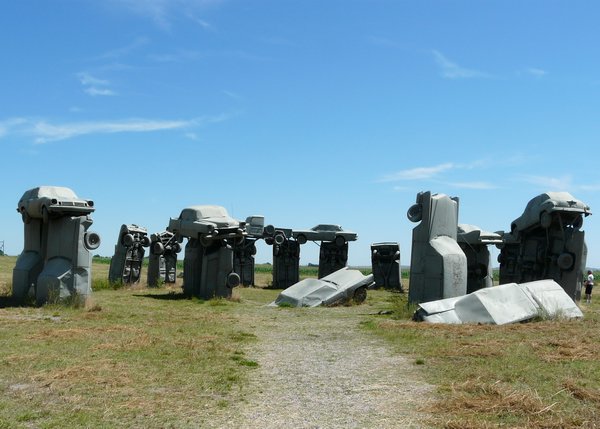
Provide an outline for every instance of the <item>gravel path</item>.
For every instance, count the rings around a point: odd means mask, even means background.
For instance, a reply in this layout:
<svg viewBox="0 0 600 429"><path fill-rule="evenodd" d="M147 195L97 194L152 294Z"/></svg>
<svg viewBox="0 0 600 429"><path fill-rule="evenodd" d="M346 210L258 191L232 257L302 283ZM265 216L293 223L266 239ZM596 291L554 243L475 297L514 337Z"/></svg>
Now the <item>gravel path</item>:
<svg viewBox="0 0 600 429"><path fill-rule="evenodd" d="M245 356L260 363L251 378L243 400L232 405L223 416L224 421L213 421L214 427L247 428L418 428L426 416L417 410L431 395L432 387L416 378L414 363L401 356L391 354L384 341L369 333L359 326L369 308L365 306L301 309L261 308L249 315L247 322L259 339Z"/></svg>

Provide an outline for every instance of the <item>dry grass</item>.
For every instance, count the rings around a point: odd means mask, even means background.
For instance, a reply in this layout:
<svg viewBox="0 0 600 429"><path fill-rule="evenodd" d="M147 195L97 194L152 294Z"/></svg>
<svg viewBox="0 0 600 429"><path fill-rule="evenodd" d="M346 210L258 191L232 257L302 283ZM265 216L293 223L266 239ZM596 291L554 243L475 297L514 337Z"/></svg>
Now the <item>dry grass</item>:
<svg viewBox="0 0 600 429"><path fill-rule="evenodd" d="M371 324L371 328L394 345L398 353L409 354L424 367L427 381L438 386L438 400L424 409L437 415L430 423L433 427L456 428L596 428L600 425L600 306L583 304L584 321L544 321L503 326L471 325L438 325L390 319ZM404 301L391 303L395 307L407 305Z"/></svg>

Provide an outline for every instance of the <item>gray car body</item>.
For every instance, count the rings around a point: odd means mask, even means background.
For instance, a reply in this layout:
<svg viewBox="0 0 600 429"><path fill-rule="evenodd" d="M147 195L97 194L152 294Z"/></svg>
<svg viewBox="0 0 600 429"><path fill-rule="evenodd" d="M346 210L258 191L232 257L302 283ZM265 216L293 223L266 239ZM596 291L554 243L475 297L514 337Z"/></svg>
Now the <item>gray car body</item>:
<svg viewBox="0 0 600 429"><path fill-rule="evenodd" d="M302 244L303 236L308 241L335 241L337 237L342 237L345 242L358 240L357 233L344 230L340 225L330 224L320 224L308 230L303 230L293 231L292 236Z"/></svg>
<svg viewBox="0 0 600 429"><path fill-rule="evenodd" d="M529 228L539 223L543 223L543 217L546 213L550 215L555 212L562 213L568 216L575 225L581 222L582 216L587 216L591 214L590 207L581 201L576 199L569 192L549 192L538 195L529 201L522 215L511 223L511 232L514 234Z"/></svg>
<svg viewBox="0 0 600 429"><path fill-rule="evenodd" d="M296 307L315 307L321 305L327 306L345 302L353 299L355 292L360 288L370 288L374 283L373 274L365 276L359 270L351 269L345 267L321 279L310 278L302 280L282 291L278 297L271 305L276 306L284 303L292 305Z"/></svg>
<svg viewBox="0 0 600 429"><path fill-rule="evenodd" d="M89 214L95 210L93 201L79 198L70 188L50 186L41 186L26 191L21 198L18 203L17 211L20 212L25 222L30 218L35 218L47 220L44 216L53 217L67 215L74 215L76 216Z"/></svg>
<svg viewBox="0 0 600 429"><path fill-rule="evenodd" d="M185 208L177 219L171 218L167 230L181 237L200 238L206 240L222 239L243 237L245 233L244 229L245 223L232 218L228 214L225 208L220 206L206 205L199 205Z"/></svg>

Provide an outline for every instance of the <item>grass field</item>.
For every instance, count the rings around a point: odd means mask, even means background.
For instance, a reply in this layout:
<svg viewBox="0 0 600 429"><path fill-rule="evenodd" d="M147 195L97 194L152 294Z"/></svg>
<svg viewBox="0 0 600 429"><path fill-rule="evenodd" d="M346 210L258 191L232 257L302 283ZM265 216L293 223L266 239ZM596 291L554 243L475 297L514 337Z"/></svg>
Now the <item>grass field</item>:
<svg viewBox="0 0 600 429"><path fill-rule="evenodd" d="M248 347L255 342L254 327L243 325L240 317L251 307L270 302L279 291L259 288L236 288L233 299L204 301L183 298L177 286L150 290L141 286L116 290L100 287L93 294L94 305L79 309L53 305L0 309L0 388L4 391L0 404L0 428L117 427L199 427L214 415L226 410L233 401L243 401L246 380L257 364L247 356ZM386 340L392 351L412 358L416 371L437 388L436 399L423 405L433 416L425 427L460 428L600 428L600 301L581 305L586 317L583 321L543 321L505 326L450 325L430 325L411 321L405 295L378 291L369 297L379 308L391 310L390 316L368 316L363 324L365 330ZM15 257L0 257L0 295L8 296ZM108 275L108 264L95 262L93 268L94 284L102 286ZM270 280L269 266L261 267L256 272L257 285L266 286ZM303 276L317 274L304 271Z"/></svg>

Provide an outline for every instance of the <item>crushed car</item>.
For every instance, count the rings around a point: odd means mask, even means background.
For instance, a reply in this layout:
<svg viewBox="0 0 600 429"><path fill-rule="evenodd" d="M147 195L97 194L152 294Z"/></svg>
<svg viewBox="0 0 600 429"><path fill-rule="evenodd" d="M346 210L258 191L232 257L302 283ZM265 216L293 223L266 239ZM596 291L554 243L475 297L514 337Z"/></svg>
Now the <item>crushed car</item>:
<svg viewBox="0 0 600 429"><path fill-rule="evenodd" d="M417 310L413 316L413 320L434 323L459 324L468 323L501 325L528 321L538 317L543 318L571 319L582 318L583 314L577 305L567 294L560 285L553 280L548 279L519 284L515 283L510 283L478 290L472 293L459 297L455 297L424 303L420 303Z"/></svg>
<svg viewBox="0 0 600 429"><path fill-rule="evenodd" d="M302 280L282 291L275 301L269 305L274 306L280 306L285 305L297 307L309 307L338 305L352 301L359 303L364 302L367 296L367 289L374 285L374 279L372 274L365 276L358 270L345 267L327 276L320 279L310 278Z"/></svg>

